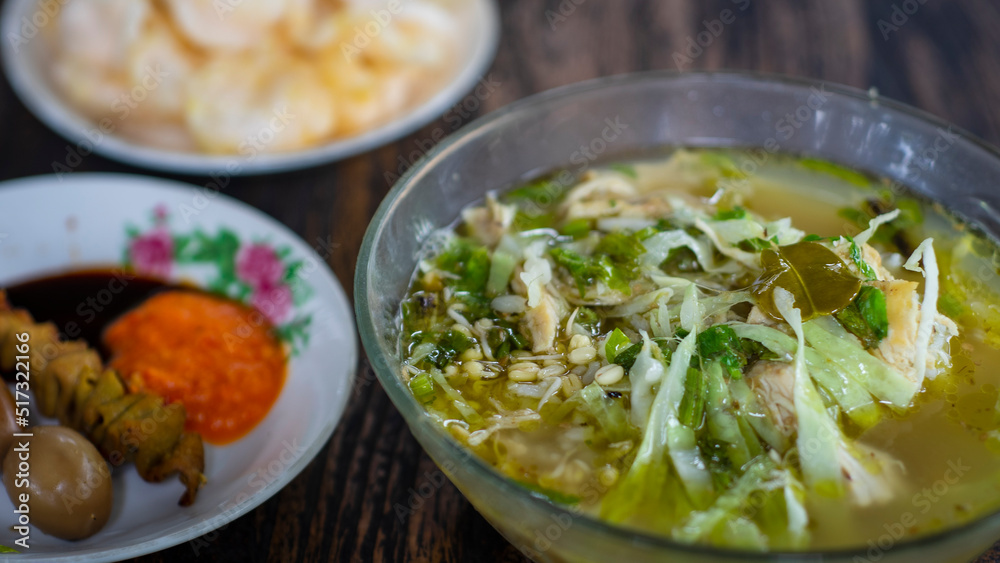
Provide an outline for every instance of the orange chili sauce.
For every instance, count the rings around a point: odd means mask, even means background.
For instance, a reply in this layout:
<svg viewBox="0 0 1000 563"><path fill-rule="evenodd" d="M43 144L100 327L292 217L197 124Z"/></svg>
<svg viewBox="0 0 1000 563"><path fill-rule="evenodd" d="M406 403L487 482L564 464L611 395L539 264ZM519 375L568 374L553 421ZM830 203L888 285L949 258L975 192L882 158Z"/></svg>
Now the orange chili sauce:
<svg viewBox="0 0 1000 563"><path fill-rule="evenodd" d="M121 373L131 392L146 390L159 395L169 402L181 402L187 411L186 429L199 432L207 442L218 445L229 443L243 437L265 417L280 393L286 374L286 354L268 322L254 309L233 301L196 292L171 291L155 295L108 327L104 335L104 342L111 355L110 365Z"/></svg>

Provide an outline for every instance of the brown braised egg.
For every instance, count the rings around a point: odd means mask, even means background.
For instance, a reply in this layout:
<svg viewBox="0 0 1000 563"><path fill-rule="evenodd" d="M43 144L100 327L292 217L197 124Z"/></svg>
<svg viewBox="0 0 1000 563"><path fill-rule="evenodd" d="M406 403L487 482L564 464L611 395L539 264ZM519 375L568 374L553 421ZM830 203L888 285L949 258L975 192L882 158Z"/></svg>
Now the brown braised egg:
<svg viewBox="0 0 1000 563"><path fill-rule="evenodd" d="M75 430L60 426L41 426L31 430L32 437L20 439L8 450L3 462L3 481L8 494L15 506L19 506L24 494L28 495L31 522L45 533L67 540L80 540L91 536L103 528L109 518L113 503L113 489L110 471L107 464L92 443Z"/></svg>

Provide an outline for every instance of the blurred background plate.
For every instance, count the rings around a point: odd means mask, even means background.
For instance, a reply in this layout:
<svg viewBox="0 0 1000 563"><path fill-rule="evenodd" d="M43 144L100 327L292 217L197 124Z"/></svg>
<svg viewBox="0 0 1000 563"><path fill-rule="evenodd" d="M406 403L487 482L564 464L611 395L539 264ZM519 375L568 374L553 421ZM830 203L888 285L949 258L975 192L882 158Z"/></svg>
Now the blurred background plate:
<svg viewBox="0 0 1000 563"><path fill-rule="evenodd" d="M156 266L172 280L184 280L205 287L219 276L219 268L210 260L183 260L170 253L136 253L144 241L178 241L185 237L212 240L222 236L244 248L247 244L268 245L280 256L296 295L292 308L284 313L278 332L289 330L297 351L290 359L283 390L266 418L246 436L226 446L206 445L206 483L193 506L183 508L176 503L184 487L175 478L159 484L144 483L130 464L114 474L115 503L108 526L89 539L68 543L32 529L29 550L23 550L18 559L101 561L119 560L158 551L202 535L224 525L264 502L292 480L326 444L343 412L352 387L357 358L355 329L351 310L342 288L321 257L288 229L259 211L220 195L206 198L203 191L179 183L137 176L106 174L76 174L63 182L50 175L0 183L0 287L52 273L95 267L120 267L125 256L137 265ZM7 494L0 494L0 528L8 529L16 523Z"/></svg>
<svg viewBox="0 0 1000 563"><path fill-rule="evenodd" d="M350 137L339 138L311 147L293 151L255 154L252 158L241 155L216 155L168 150L139 144L135 141L112 134L102 136L94 121L63 100L46 75L46 42L40 37L48 31L51 8L63 4L54 0L6 0L0 15L0 30L5 39L1 48L4 71L15 93L30 111L49 127L72 143L92 144L95 153L130 164L160 171L197 175L271 173L299 169L344 159L403 137L444 114L482 79L493 60L499 40L500 23L498 9L493 0L465 0L453 3L457 18L457 63L451 75L428 97L381 126Z"/></svg>

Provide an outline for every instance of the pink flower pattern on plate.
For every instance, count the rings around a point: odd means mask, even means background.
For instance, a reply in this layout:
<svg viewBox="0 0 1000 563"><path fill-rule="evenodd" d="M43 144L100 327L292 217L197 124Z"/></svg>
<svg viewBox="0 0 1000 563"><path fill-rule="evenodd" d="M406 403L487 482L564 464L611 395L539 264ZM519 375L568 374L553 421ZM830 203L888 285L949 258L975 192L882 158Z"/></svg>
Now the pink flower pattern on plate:
<svg viewBox="0 0 1000 563"><path fill-rule="evenodd" d="M255 243L244 247L239 253L236 260L236 276L253 289L272 288L280 285L285 272L285 266L273 248L265 244Z"/></svg>
<svg viewBox="0 0 1000 563"><path fill-rule="evenodd" d="M173 240L169 232L162 228L157 228L134 238L129 247L129 257L137 272L158 277L169 277L174 256Z"/></svg>
<svg viewBox="0 0 1000 563"><path fill-rule="evenodd" d="M291 288L284 284L258 286L252 294L250 304L264 315L273 325L278 326L288 318L293 302L293 298Z"/></svg>
<svg viewBox="0 0 1000 563"><path fill-rule="evenodd" d="M255 308L279 330L279 336L291 345L293 355L308 342L311 315L297 315L296 299L307 299L308 289L298 277L286 278L290 272L301 265L301 261L286 262L288 250L279 250L266 243L240 243L238 235L231 230L223 228L213 234L200 229L190 234L171 235L169 228L169 209L164 205L158 205L151 211L151 229L143 233L134 227L125 227L129 240L126 247L126 258L135 272L168 279L175 270L183 272L187 266L214 266L215 278L205 283L216 293L233 297Z"/></svg>

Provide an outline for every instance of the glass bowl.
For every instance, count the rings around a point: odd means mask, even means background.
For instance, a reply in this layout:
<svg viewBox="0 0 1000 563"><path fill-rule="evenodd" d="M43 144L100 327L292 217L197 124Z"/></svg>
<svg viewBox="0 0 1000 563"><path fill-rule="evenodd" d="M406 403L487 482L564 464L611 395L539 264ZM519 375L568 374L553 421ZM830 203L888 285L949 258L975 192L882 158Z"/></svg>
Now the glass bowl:
<svg viewBox="0 0 1000 563"><path fill-rule="evenodd" d="M535 175L563 167L578 171L599 160L640 157L673 146L758 148L755 158L742 162L746 172L775 152L814 156L896 180L921 195L937 201L995 238L999 232L1000 154L995 148L926 113L854 88L782 77L723 72L719 73L648 73L605 78L549 91L511 105L473 123L435 147L396 184L377 211L364 239L356 272L355 305L363 344L377 377L425 450L486 519L522 552L536 561L651 561L720 562L758 560L851 562L856 561L969 561L1000 538L1000 512L939 533L898 541L878 530L872 530L871 542L852 551L759 553L689 545L611 525L547 502L499 474L438 427L401 381L395 317L415 267L422 240L430 231L453 223L464 206Z"/></svg>

